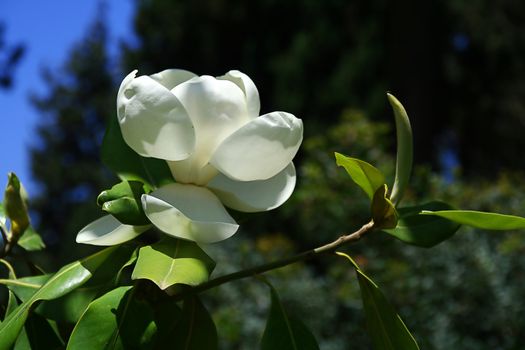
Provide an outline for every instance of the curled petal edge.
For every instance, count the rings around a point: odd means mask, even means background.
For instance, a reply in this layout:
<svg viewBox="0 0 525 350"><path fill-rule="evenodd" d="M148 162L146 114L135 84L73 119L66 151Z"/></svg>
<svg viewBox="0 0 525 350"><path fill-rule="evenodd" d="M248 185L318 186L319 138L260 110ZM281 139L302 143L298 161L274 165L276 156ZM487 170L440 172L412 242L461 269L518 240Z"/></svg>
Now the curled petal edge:
<svg viewBox="0 0 525 350"><path fill-rule="evenodd" d="M106 215L94 221L87 225L77 234L76 241L78 243L102 246L110 246L126 242L133 239L152 227L151 225L145 225L139 226L127 225L120 223L117 219L110 215Z"/></svg>

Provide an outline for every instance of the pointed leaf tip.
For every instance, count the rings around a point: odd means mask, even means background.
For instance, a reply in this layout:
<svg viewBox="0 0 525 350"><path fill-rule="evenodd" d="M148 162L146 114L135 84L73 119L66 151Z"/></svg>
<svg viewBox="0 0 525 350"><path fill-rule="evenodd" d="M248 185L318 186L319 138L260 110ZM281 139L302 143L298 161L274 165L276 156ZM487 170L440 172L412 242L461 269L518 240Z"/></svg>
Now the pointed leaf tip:
<svg viewBox="0 0 525 350"><path fill-rule="evenodd" d="M336 164L345 168L345 169L355 183L367 194L370 199L372 199L377 189L385 183L385 178L381 171L370 164L359 159L348 157L342 154L335 152Z"/></svg>
<svg viewBox="0 0 525 350"><path fill-rule="evenodd" d="M469 226L481 229L490 230L508 230L525 229L525 218L517 216L489 212L485 212L469 210L436 210L438 211L423 210L420 215L428 215L437 216L451 221L455 223Z"/></svg>

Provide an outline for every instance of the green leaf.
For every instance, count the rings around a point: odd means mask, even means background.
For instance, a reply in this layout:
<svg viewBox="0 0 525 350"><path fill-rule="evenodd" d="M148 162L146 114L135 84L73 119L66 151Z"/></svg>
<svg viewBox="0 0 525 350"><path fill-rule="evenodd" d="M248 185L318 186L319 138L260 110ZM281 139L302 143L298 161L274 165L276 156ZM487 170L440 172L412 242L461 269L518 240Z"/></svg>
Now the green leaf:
<svg viewBox="0 0 525 350"><path fill-rule="evenodd" d="M141 197L145 192L143 183L136 181L123 181L111 187L111 189L103 191L97 198L97 203L101 206L103 210L112 215L122 223L130 225L146 225L150 223L144 212L141 202Z"/></svg>
<svg viewBox="0 0 525 350"><path fill-rule="evenodd" d="M390 199L395 205L397 207L403 196L405 190L408 185L412 169L413 157L413 140L412 131L409 119L405 109L401 103L391 94L387 94L388 99L394 112L396 128L397 144L396 170L394 183Z"/></svg>
<svg viewBox="0 0 525 350"><path fill-rule="evenodd" d="M45 316L58 322L72 323L76 323L80 318L90 303L97 297L106 293L118 285L120 278L119 274L121 269L137 257L134 257L135 247L131 245L121 245L107 258L93 274L90 280L80 287L68 294L60 298L41 303L35 311Z"/></svg>
<svg viewBox="0 0 525 350"><path fill-rule="evenodd" d="M387 185L385 184L378 188L373 197L371 208L372 218L374 222L374 227L380 229L378 228L383 228L387 229L396 227L397 221L397 213L395 208L391 201L387 197Z"/></svg>
<svg viewBox="0 0 525 350"><path fill-rule="evenodd" d="M6 308L5 316L4 319L6 317L15 310L18 305L18 302L15 295L12 291L9 291L8 296L8 302Z"/></svg>
<svg viewBox="0 0 525 350"><path fill-rule="evenodd" d="M178 345L177 349L194 350L208 349L213 350L218 348L218 338L215 325L209 313L197 296L193 296L184 300L181 316L172 334L172 341Z"/></svg>
<svg viewBox="0 0 525 350"><path fill-rule="evenodd" d="M38 251L44 249L45 245L40 235L34 230L32 226L29 226L24 232L18 241L17 244L23 248L27 251Z"/></svg>
<svg viewBox="0 0 525 350"><path fill-rule="evenodd" d="M72 332L67 346L67 350L102 349L150 349L152 344L152 336L156 329L153 319L153 312L145 303L136 300L130 286L122 286L115 289L105 294L91 303L76 325Z"/></svg>
<svg viewBox="0 0 525 350"><path fill-rule="evenodd" d="M397 225L394 229L384 229L383 231L397 238L406 243L422 247L431 247L453 236L455 232L459 229L460 225L439 217L438 216L422 215L420 211L429 210L440 210L452 208L448 204L441 202L435 201L412 207L401 208L397 210L399 217Z"/></svg>
<svg viewBox="0 0 525 350"><path fill-rule="evenodd" d="M363 189L371 200L377 189L385 183L385 178L381 171L370 164L358 159L345 156L336 152L335 154L336 160L336 164L345 168L345 169L355 183L362 189Z"/></svg>
<svg viewBox="0 0 525 350"><path fill-rule="evenodd" d="M31 313L27 319L24 327L26 335L21 337L25 337L28 339L21 339L16 343L15 350L18 348L37 349L63 349L65 344L59 334L56 324L37 314ZM26 346L28 342L29 347Z"/></svg>
<svg viewBox="0 0 525 350"><path fill-rule="evenodd" d="M525 218L517 216L486 212L466 210L437 210L423 210L421 214L429 216L437 216L454 222L460 224L466 225L477 228L489 230L508 230L525 229Z"/></svg>
<svg viewBox="0 0 525 350"><path fill-rule="evenodd" d="M361 291L363 303L367 321L367 329L375 350L417 350L420 348L414 338L400 317L378 287L367 275L363 273L355 262L347 255L343 253L337 252L337 254L346 258L354 265Z"/></svg>
<svg viewBox="0 0 525 350"><path fill-rule="evenodd" d="M314 336L302 321L298 319L290 317L285 311L276 291L267 281L265 281L270 288L271 294L271 304L269 316L266 325L261 341L261 350L268 350L285 349L296 350L320 349Z"/></svg>
<svg viewBox="0 0 525 350"><path fill-rule="evenodd" d="M91 301L116 286L120 278L118 275L123 267L135 261L136 257L135 253L136 249L130 245L121 245L113 251L93 274L89 281L80 287L65 295L59 298L40 303L35 312L55 321L66 323L76 323ZM28 299L53 275L49 274L48 275L34 276L27 277L15 280L8 280L3 282L23 301Z"/></svg>
<svg viewBox="0 0 525 350"><path fill-rule="evenodd" d="M10 290L14 292L17 297L23 302L31 298L35 292L43 286L53 275L51 274L46 274L44 275L32 276L20 278L18 279L0 280L0 283L6 285Z"/></svg>
<svg viewBox="0 0 525 350"><path fill-rule="evenodd" d="M161 289L165 289L175 284L183 284L193 286L200 284L208 280L211 273L215 265L214 261L194 242L166 237L157 243L140 248L138 259L132 275L132 279L147 279L152 281Z"/></svg>
<svg viewBox="0 0 525 350"><path fill-rule="evenodd" d="M166 161L158 159L141 157L128 146L123 139L118 121L116 117L111 117L108 122L106 132L102 143L101 156L103 162L108 168L112 170L123 180L136 180L148 185L152 189L174 181Z"/></svg>
<svg viewBox="0 0 525 350"><path fill-rule="evenodd" d="M39 289L28 299L15 309L0 325L0 349L7 349L14 343L24 324L34 303L41 300L50 300L58 298L70 292L86 282L116 247L110 247L86 258L82 260L74 262L65 266L54 275Z"/></svg>
<svg viewBox="0 0 525 350"><path fill-rule="evenodd" d="M168 298L166 298L167 300L163 302L156 301L153 306L155 322L157 326L157 331L155 335L155 344L154 349L160 349L165 348L167 344L173 343L173 335L176 331L181 323L182 312L178 305Z"/></svg>

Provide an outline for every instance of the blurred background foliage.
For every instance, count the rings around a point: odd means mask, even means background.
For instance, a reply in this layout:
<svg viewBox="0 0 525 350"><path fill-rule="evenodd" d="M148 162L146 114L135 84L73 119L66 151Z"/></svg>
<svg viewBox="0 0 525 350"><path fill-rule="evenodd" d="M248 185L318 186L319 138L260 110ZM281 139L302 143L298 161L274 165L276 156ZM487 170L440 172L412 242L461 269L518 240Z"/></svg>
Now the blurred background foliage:
<svg viewBox="0 0 525 350"><path fill-rule="evenodd" d="M7 89L12 87L14 83L13 78L15 71L17 65L23 57L25 50L25 46L21 43L16 43L14 44L5 39L5 35L6 27L4 23L0 21L0 89Z"/></svg>
<svg viewBox="0 0 525 350"><path fill-rule="evenodd" d="M83 40L75 46L60 71L43 73L49 92L32 98L43 117L37 131L39 142L31 151L33 175L41 187L31 206L57 265L88 253L90 249L74 243L74 237L81 227L101 214L94 201L99 192L117 181L101 164L98 152L107 119L115 117L115 92L123 76L136 67L144 75L175 66L201 74L219 75L236 68L248 74L259 88L263 113L278 109L291 112L305 121L305 141L297 159L298 187L292 198L282 207L272 212L246 216L236 213L242 229L234 238L209 249L218 262L217 275L324 243L361 226L367 219L368 205L366 197L334 163L334 150L367 161L393 177L395 142L392 117L384 92L391 91L406 105L415 133L416 168L405 206L439 198L461 207L525 215L524 159L525 89L524 78L525 32L520 29L525 19L525 3L513 1L384 1L300 0L283 1L200 0L194 1L136 0L135 37L123 42L119 55L113 58L106 50L107 29L102 8ZM392 300L424 349L518 349L525 341L525 284L525 241L523 232L484 232L462 229L452 239L432 249L409 247L379 232L346 249ZM269 274L288 307L312 328L324 349L369 349L356 279L350 265L341 258L327 256L317 261L288 267ZM253 280L230 283L205 294L219 328L222 349L252 349L260 339L269 302L265 284Z"/></svg>

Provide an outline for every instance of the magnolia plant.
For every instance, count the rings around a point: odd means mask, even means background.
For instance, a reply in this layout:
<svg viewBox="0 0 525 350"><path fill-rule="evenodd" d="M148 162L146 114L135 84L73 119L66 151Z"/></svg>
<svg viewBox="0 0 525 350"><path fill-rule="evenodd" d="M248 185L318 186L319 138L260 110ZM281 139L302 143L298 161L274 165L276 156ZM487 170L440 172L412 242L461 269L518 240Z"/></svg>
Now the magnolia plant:
<svg viewBox="0 0 525 350"><path fill-rule="evenodd" d="M435 201L409 207L402 207L403 194L409 183L412 166L412 132L406 111L394 96L386 94L394 112L397 135L396 173L391 192L382 172L368 162L336 153L335 160L370 200L370 218L356 231L308 251L221 276L211 276L216 263L205 251L207 245L225 240L238 231L239 226L227 208L242 212L258 212L277 208L291 196L296 182L296 173L292 161L302 143L303 127L301 120L286 112L273 112L259 116L260 104L257 88L248 75L232 70L222 77L200 76L184 70L171 69L149 76L138 76L135 70L123 80L117 95L117 117L110 119L102 147L102 160L122 181L101 193L96 200L106 215L84 227L77 235L77 243L107 247L92 255L64 266L56 273L19 277L10 261L14 253L44 249L44 242L32 228L28 213L27 195L16 175L10 173L0 214L2 264L7 268L7 277L0 280L8 288L5 317L0 325L0 349L60 348L75 349L148 349L152 348L217 349L220 341L213 320L198 296L202 292L241 278L255 277L269 286L271 304L265 329L261 331L260 349L319 349L316 338L303 322L284 309L276 290L264 276L265 272L324 254L333 254L349 262L356 273L367 321L367 329L375 349L419 349L417 342L382 292L349 255L338 249L374 232L382 231L406 243L422 247L431 247L449 238L463 225L492 230L524 229L525 217L455 209L443 202ZM57 324L65 325L57 332Z"/></svg>
<svg viewBox="0 0 525 350"><path fill-rule="evenodd" d="M253 212L269 210L279 206L289 198L295 186L295 170L292 160L298 150L303 138L303 126L301 120L286 112L274 112L259 116L260 104L257 88L248 76L238 71L231 71L222 77L198 76L185 70L169 69L153 75L136 77L137 71L130 73L121 84L117 97L118 121L123 138L127 145L140 156L164 160L173 177L173 182L162 186L147 194L142 194L140 204L145 215L144 222L150 221L155 227L168 235L200 243L210 243L227 239L237 231L239 227L222 205L243 212ZM120 223L115 217L108 215L85 227L77 237L77 242L98 245L114 245L130 240L148 229L150 225L129 225ZM111 214L113 201L103 203L103 208Z"/></svg>

